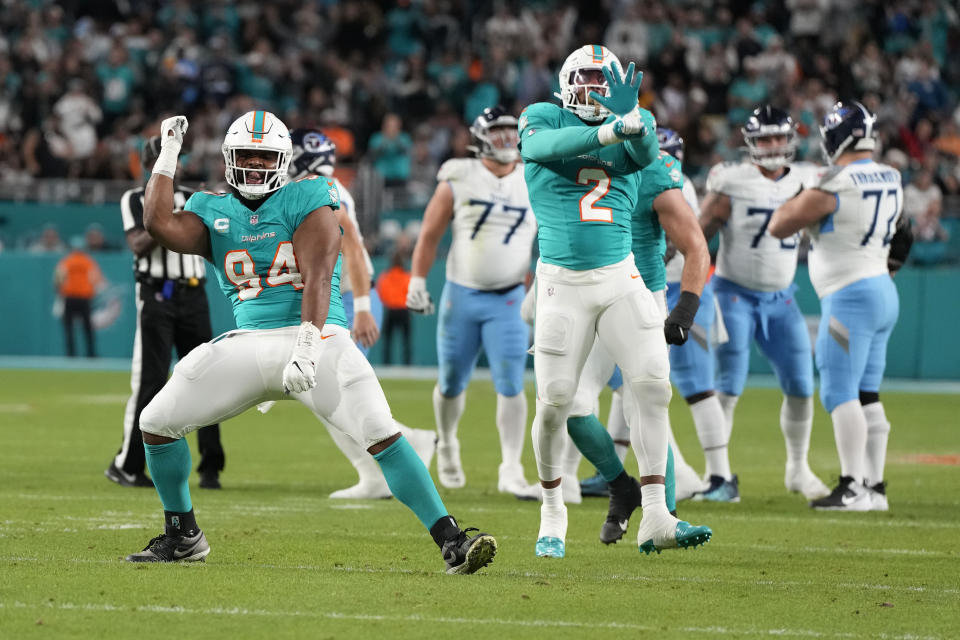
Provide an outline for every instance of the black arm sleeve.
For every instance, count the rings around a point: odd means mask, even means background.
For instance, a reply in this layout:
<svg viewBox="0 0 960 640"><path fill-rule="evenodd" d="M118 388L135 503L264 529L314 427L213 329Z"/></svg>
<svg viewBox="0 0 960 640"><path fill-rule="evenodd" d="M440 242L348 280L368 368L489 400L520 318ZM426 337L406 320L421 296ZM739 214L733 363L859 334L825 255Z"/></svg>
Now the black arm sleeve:
<svg viewBox="0 0 960 640"><path fill-rule="evenodd" d="M913 234L909 221L902 214L897 223L896 230L890 242L890 249L888 257L888 269L892 275L903 266L906 261L913 242Z"/></svg>

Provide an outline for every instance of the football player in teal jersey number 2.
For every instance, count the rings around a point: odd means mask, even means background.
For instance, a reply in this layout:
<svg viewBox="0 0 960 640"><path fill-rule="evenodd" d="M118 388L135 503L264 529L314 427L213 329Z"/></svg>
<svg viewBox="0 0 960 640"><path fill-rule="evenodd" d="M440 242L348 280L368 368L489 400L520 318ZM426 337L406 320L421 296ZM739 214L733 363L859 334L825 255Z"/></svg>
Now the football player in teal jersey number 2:
<svg viewBox="0 0 960 640"><path fill-rule="evenodd" d="M182 116L168 118L161 124L162 149L145 193L145 226L152 236L172 251L202 255L214 265L222 292L232 300L237 329L195 349L175 367L173 376L142 413L141 424L149 468L164 507L165 532L126 559L133 562L201 561L211 550L195 519L187 483L191 456L184 436L200 426L226 420L259 403L287 398L299 400L319 417L363 445L379 463L393 495L415 513L442 550L448 573L472 573L489 563L497 550L495 538L483 533L468 535L446 511L426 467L396 427L375 373L352 340L339 291L341 231L333 211L340 206L336 184L319 175L286 184L292 146L286 126L271 113L255 110L233 122L222 144L230 193L195 193L179 215L173 213L173 175L188 121Z"/></svg>
<svg viewBox="0 0 960 640"><path fill-rule="evenodd" d="M638 546L643 553L702 544L712 536L709 528L693 526L672 516L666 506L664 480L667 463L668 425L663 412L649 409L668 404L671 395L667 341L684 341L699 303L699 289L685 292L667 320L638 271L631 252L631 219L637 203L642 169L659 156L654 116L636 104L641 77L630 63L625 74L615 56L601 45L587 45L571 53L560 70L561 107L551 103L536 103L525 108L517 124L530 201L537 220L540 260L537 269L536 315L534 362L538 396L533 427L533 440L544 499L535 554L542 557L564 557L567 516L561 490L565 427L584 363L596 337L620 367L624 381L624 405L639 466L643 514L638 533Z"/></svg>

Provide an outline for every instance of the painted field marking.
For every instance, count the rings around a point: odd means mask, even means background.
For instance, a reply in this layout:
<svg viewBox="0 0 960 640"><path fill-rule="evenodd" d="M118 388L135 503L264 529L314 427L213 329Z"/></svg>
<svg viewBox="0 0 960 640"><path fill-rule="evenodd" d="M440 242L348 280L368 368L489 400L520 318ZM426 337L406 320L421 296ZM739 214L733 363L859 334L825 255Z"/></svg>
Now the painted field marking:
<svg viewBox="0 0 960 640"><path fill-rule="evenodd" d="M960 466L960 454L905 454L893 457L892 462L904 464L938 465L953 466Z"/></svg>
<svg viewBox="0 0 960 640"><path fill-rule="evenodd" d="M879 591L895 591L949 595L960 595L960 589L932 587L917 585L890 585L884 584L805 580L746 580L684 576L649 576L629 574L614 574L591 577L542 572L510 570L502 570L498 567L493 573L497 576L528 579L574 580L581 582L616 580L649 583L710 584L746 587L768 587L782 589L801 587L834 588ZM338 565L329 566L306 564L286 564L213 561L209 563L183 563L195 567L233 567L287 571L313 571L323 573L335 572L365 574L398 574L427 577L436 576L438 570L361 567ZM96 558L43 558L36 556L0 556L0 562L22 563L69 562L73 564L126 565L120 559Z"/></svg>
<svg viewBox="0 0 960 640"><path fill-rule="evenodd" d="M333 611L276 610L216 607L199 609L180 606L168 606L146 605L134 606L105 603L81 603L59 602L28 603L14 601L0 603L0 608L36 610L83 611L127 614L131 611L150 613L182 615L266 617L292 617L384 622L408 622L434 624L477 625L508 626L506 627L609 629L641 631L663 631L665 627L623 622L608 621L590 622L545 619L533 620L511 620L500 618L475 618L410 615L389 615L355 614ZM707 633L720 635L831 638L853 638L876 637L842 632L822 632L810 629L775 628L767 629L758 628L698 627L685 626L672 629L684 633ZM901 635L884 634L884 638L891 640L937 640L937 636Z"/></svg>

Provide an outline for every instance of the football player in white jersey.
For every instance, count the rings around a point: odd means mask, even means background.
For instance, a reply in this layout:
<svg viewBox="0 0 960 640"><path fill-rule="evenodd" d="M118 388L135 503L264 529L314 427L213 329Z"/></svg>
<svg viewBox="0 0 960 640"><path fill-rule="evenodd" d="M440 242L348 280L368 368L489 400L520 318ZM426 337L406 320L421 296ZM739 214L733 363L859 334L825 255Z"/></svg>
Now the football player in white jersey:
<svg viewBox="0 0 960 640"><path fill-rule="evenodd" d="M813 240L808 259L811 281L821 301L821 316L816 345L816 360L820 374L822 403L832 418L841 467L840 482L829 496L810 502L813 508L844 511L888 510L884 472L886 448L890 428L878 393L885 366L887 344L899 313L898 293L888 270L904 261L910 242L909 225L901 224L903 200L900 171L873 160L876 117L859 102L838 102L827 115L821 130L823 152L831 165L815 186L778 207L770 221L769 232L776 237L788 237L805 227Z"/></svg>
<svg viewBox="0 0 960 640"><path fill-rule="evenodd" d="M815 180L816 167L792 162L796 144L796 126L788 113L765 104L754 111L742 130L751 161L719 164L712 168L708 176L700 221L707 240L720 231L714 286L729 340L717 347L719 371L717 387L726 420L721 425L708 420L697 423L698 435L704 450L710 486L701 496L708 501L739 502L738 478L731 472L727 448L733 423L734 408L742 392L748 370L751 340L755 340L773 367L784 395L779 419L787 450L785 485L788 490L802 492L809 500L826 495L830 491L810 470L807 459L812 422L813 367L810 340L805 320L793 297L799 234L776 239L766 231L774 209Z"/></svg>
<svg viewBox="0 0 960 640"><path fill-rule="evenodd" d="M343 233L342 242L343 261L340 288L348 324L360 350L365 356L378 338L383 315L383 307L375 288L371 286L374 273L372 262L365 247L358 223L355 202L350 193L333 173L336 156L336 147L333 141L320 131L313 129L298 129L291 132L292 154L289 171L291 180L298 180L313 175L325 176L333 181L340 194L340 207L335 213ZM355 468L359 478L358 483L350 487L332 492L329 497L333 499L366 499L389 498L392 494L376 461L355 441L338 430L325 423L331 438ZM411 443L424 464L429 468L435 445L435 437L432 431L411 428L397 422L397 427Z"/></svg>
<svg viewBox="0 0 960 640"><path fill-rule="evenodd" d="M502 460L498 476L498 490L525 499L537 499L539 488L526 482L520 461L526 427L527 403L524 391L524 371L527 358L528 330L520 315L537 227L530 205L517 147L517 119L498 106L486 109L470 126L476 158L447 160L438 171L438 185L425 211L421 232L414 249L407 305L414 312L431 314L435 308L426 287L426 277L434 261L438 244L448 226L452 226L452 242L446 262L446 282L441 296L437 336L439 379L432 395L438 436L438 478L447 489L463 487L466 479L461 462L457 428L465 403L465 390L482 347L486 353L497 394L496 424L500 435Z"/></svg>

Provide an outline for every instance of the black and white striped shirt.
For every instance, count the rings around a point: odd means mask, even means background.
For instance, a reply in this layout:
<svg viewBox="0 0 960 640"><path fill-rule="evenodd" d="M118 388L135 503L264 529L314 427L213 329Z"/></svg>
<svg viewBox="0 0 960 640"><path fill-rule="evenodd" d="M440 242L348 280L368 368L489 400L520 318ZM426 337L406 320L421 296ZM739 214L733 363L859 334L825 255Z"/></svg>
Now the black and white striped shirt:
<svg viewBox="0 0 960 640"><path fill-rule="evenodd" d="M140 257L134 256L134 270L137 275L153 278L174 280L195 278L201 279L205 277L205 267L204 260L201 256L180 254L166 249L158 245L150 253ZM125 192L121 199L121 213L125 233L137 229L144 230L143 217L144 187L139 187ZM177 187L174 194L174 211L181 211L192 192Z"/></svg>

